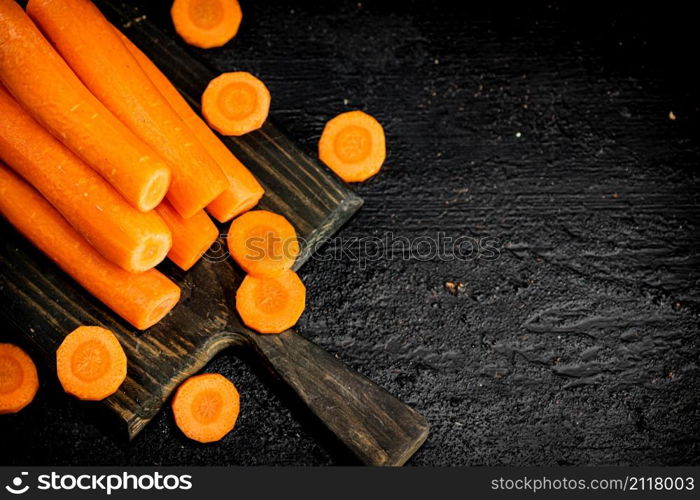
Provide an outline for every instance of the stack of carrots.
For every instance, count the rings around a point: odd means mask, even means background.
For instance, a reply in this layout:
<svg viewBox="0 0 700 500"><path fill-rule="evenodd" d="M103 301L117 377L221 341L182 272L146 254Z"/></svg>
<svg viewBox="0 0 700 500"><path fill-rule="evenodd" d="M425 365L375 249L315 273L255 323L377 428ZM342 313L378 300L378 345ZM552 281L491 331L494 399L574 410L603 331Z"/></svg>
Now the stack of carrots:
<svg viewBox="0 0 700 500"><path fill-rule="evenodd" d="M223 223L254 207L263 194L263 188L193 110L156 66L104 18L89 0L31 0L25 13L14 0L0 0L0 152L0 209L6 218L85 288L139 330L149 328L169 312L179 300L180 291L172 281L154 269L166 256L184 270L190 269L219 236L219 231L204 210Z"/></svg>
<svg viewBox="0 0 700 500"><path fill-rule="evenodd" d="M251 211L265 193L261 185L209 127L225 135L242 135L263 126L268 114L271 94L260 80L245 72L224 73L211 82L202 96L202 112L209 124L199 117L155 64L109 22L89 0L29 0L26 12L13 0L0 1L0 213L70 276L136 329L148 329L168 314L180 299L180 287L154 268L167 257L186 272L195 264L220 235L210 216L222 223L233 220L227 241L232 257L247 274L236 295L236 308L245 325L261 333L280 333L294 326L304 309L306 289L292 268L300 249L294 229L284 217L262 210ZM68 335L57 353L58 375L66 391L82 399L99 400L114 394L126 377L126 357L113 333L98 327L82 327ZM341 114L328 123L319 143L319 157L345 181L362 181L377 173L385 158L384 129L370 116L358 111ZM205 442L219 439L235 425L239 397L234 385L219 376L204 375L190 379L177 392L173 404L178 424L190 438ZM175 0L171 12L176 30L187 42L202 48L221 46L235 35L242 19L237 0ZM0 413L17 412L32 400L38 386L35 366L21 348L0 343Z"/></svg>

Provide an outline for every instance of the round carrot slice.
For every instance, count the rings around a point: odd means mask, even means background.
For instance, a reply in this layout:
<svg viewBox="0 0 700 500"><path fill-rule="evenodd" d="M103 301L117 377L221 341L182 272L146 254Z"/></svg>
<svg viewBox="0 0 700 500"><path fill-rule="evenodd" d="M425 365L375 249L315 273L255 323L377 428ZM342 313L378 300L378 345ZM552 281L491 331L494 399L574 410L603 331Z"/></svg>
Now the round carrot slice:
<svg viewBox="0 0 700 500"><path fill-rule="evenodd" d="M268 277L278 275L292 266L299 252L299 246L294 228L284 217L265 210L248 211L234 220L231 224L227 239L228 248L233 258L245 272L257 277Z"/></svg>
<svg viewBox="0 0 700 500"><path fill-rule="evenodd" d="M39 386L37 371L35 366L30 357L20 347L7 343L0 343L0 414L6 414L18 412L28 405L34 398Z"/></svg>
<svg viewBox="0 0 700 500"><path fill-rule="evenodd" d="M260 333L270 333L274 334L283 332L295 325L305 308L306 288L295 272L288 270L278 276L269 278L257 278L247 274L236 293L236 308L243 322L250 328Z"/></svg>
<svg viewBox="0 0 700 500"><path fill-rule="evenodd" d="M176 32L189 44L201 48L210 48L222 46L234 37L238 31L242 18L242 14L238 0L175 0L171 9L171 15Z"/></svg>
<svg viewBox="0 0 700 500"><path fill-rule="evenodd" d="M202 113L211 127L224 135L239 136L257 129L261 127L268 116L271 98L268 90L264 83L250 73L244 72L232 72L223 74L212 80L204 91L202 98Z"/></svg>
<svg viewBox="0 0 700 500"><path fill-rule="evenodd" d="M127 360L121 345L113 333L101 327L93 326L81 326L66 336L57 351L57 367L58 377L65 391L82 400L101 400L115 393L126 378L127 368Z"/></svg>
<svg viewBox="0 0 700 500"><path fill-rule="evenodd" d="M233 383L219 374L202 374L188 378L177 390L173 399L172 406L175 421L179 429L189 438L198 442L207 443L217 441L221 439L234 428L239 412L240 407L239 394Z"/></svg>
<svg viewBox="0 0 700 500"><path fill-rule="evenodd" d="M319 158L340 177L347 182L361 182L376 174L381 168L386 156L386 150L384 130L377 120L371 116L361 111L351 111L339 115L327 122L319 142Z"/></svg>

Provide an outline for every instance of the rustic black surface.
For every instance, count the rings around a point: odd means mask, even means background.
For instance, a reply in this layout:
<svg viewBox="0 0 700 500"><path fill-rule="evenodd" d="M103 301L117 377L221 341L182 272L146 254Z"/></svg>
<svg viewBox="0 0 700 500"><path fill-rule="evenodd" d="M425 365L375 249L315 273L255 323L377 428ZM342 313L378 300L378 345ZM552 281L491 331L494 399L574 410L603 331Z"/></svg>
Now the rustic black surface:
<svg viewBox="0 0 700 500"><path fill-rule="evenodd" d="M247 69L267 81L273 96L272 114L291 136L312 152L326 120L342 110L361 108L373 113L385 126L389 151L386 168L375 178L357 188L366 205L340 234L345 239L392 234L412 239L439 235L495 238L496 257L467 260L402 260L398 253L362 264L347 254L330 259L338 245L329 245L300 272L309 290L309 305L298 330L427 415L433 432L409 464L700 464L700 393L698 184L700 83L687 53L697 46L697 31L689 13L632 8L471 6L465 13L435 3L409 2L390 8L358 2L242 3L245 17L240 35L226 49L190 52L220 70ZM241 390L243 410L236 430L217 446L198 446L181 437L164 411L129 445L112 436L99 410L62 396L51 373L42 370L42 387L36 401L19 415L0 419L3 463L216 464L345 464L352 460L293 398L249 360L243 362L228 350L206 368L230 376ZM167 10L158 2L149 2L148 17L167 28Z"/></svg>

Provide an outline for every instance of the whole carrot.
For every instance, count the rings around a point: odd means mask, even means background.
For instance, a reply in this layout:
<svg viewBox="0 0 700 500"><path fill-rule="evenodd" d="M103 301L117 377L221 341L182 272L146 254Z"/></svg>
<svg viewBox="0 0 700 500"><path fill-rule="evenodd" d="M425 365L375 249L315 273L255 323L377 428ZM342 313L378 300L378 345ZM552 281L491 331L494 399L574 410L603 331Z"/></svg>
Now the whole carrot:
<svg viewBox="0 0 700 500"><path fill-rule="evenodd" d="M151 210L163 199L170 182L170 169L154 150L144 143L96 99L85 87L14 0L0 0L0 80L19 102L32 113L35 118L85 162L98 172L134 206L143 211Z"/></svg>
<svg viewBox="0 0 700 500"><path fill-rule="evenodd" d="M171 247L171 235L167 225L155 212L142 213L133 207L98 174L85 164L38 123L0 86L0 154L0 158L22 176L46 197L86 240L90 243L107 259L128 271L141 272L153 267L163 260Z"/></svg>
<svg viewBox="0 0 700 500"><path fill-rule="evenodd" d="M185 271L191 268L210 247L219 236L218 229L204 211L200 211L192 217L185 219L165 200L156 209L157 213L163 219L170 229L173 236L173 245L167 257Z"/></svg>
<svg viewBox="0 0 700 500"><path fill-rule="evenodd" d="M95 96L137 135L164 157L172 169L172 180L167 198L184 218L190 217L210 203L228 187L227 179L222 171L153 84L121 41L113 27L89 0L31 0L27 7L28 14L40 27L70 66Z"/></svg>
<svg viewBox="0 0 700 500"><path fill-rule="evenodd" d="M263 188L250 172L231 152L197 113L192 108L169 80L148 57L125 36L119 33L122 41L137 61L140 66L170 105L186 124L191 132L207 150L225 174L229 182L228 188L206 207L207 211L220 222L225 222L254 207L264 194Z"/></svg>
<svg viewBox="0 0 700 500"><path fill-rule="evenodd" d="M90 293L135 327L139 329L146 329L159 321L176 305L180 296L180 288L155 269L136 274L127 272L108 261L80 236L66 220L36 190L0 163L0 211L12 225Z"/></svg>

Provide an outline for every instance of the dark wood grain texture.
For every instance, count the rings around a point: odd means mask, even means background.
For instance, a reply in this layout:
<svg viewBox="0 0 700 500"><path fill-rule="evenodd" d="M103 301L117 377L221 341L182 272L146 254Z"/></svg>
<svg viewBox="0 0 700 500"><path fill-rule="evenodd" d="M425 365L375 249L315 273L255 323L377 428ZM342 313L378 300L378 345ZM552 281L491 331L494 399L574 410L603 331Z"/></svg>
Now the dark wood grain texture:
<svg viewBox="0 0 700 500"><path fill-rule="evenodd" d="M311 342L292 332L287 332L278 336L253 336L249 337L256 350L277 374L298 393L304 402L321 421L365 464L387 466L402 466L426 440L429 428L423 416L388 393L377 385L348 367L337 358L324 351Z"/></svg>
<svg viewBox="0 0 700 500"><path fill-rule="evenodd" d="M309 408L360 460L369 465L402 465L426 439L428 424L420 414L293 331L277 336L261 336L243 326L233 311L234 296L243 274L225 256L223 235L218 244L220 252L210 252L189 272L183 273L171 265L163 264L163 270L177 282L183 292L181 302L163 321L145 332L137 332L97 302L32 248L4 223L0 263L0 292L7 307L3 308L3 315L52 365L56 349L65 335L81 324L99 324L115 332L125 350L129 362L127 379L117 393L105 400L105 404L123 420L129 437L135 437L156 414L174 389L187 377L197 372L220 351L234 345L251 346L263 362L289 384ZM293 224L300 238L301 252L295 264L296 270L360 208L362 201L324 166L304 153L271 124L267 122L261 130L226 141L263 184L266 193L259 206L283 215ZM190 98L194 97L194 82L208 82L212 73L166 40L155 27L141 22L129 35ZM98 4L119 25L134 14L127 8L116 3L101 0Z"/></svg>

